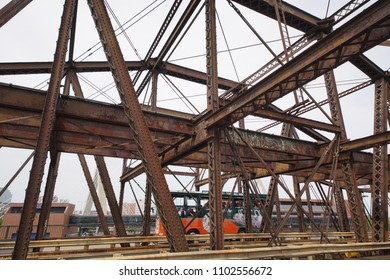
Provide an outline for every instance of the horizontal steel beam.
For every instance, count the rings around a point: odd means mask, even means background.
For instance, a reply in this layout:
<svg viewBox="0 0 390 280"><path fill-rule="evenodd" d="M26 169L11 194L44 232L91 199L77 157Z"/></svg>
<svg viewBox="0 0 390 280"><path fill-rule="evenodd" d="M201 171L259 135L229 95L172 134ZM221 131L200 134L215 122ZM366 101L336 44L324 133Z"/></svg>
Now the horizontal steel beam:
<svg viewBox="0 0 390 280"><path fill-rule="evenodd" d="M13 75L36 74L50 74L51 72L52 62L2 62L0 65L0 75ZM78 73L89 72L109 72L110 70L108 62L90 61L92 62L78 62L66 63L64 69L65 70L72 68ZM126 64L129 71L133 71L138 70L146 66L143 66L142 62L136 61L127 61Z"/></svg>
<svg viewBox="0 0 390 280"><path fill-rule="evenodd" d="M121 106L109 104L72 97L61 96L58 105L57 121L55 127L54 142L58 151L64 152L138 159L139 155ZM196 131L199 126L194 124L194 115L158 108L156 112L144 110L144 115L149 127L155 145L161 157L163 166L174 164L196 167L207 167L207 151L205 147L208 138L207 129ZM43 91L0 84L0 146L33 149L37 141L45 95ZM279 174L286 173L302 175L314 166L321 155L323 145L318 143L294 139L247 130L242 130L241 134L245 138L264 160L273 166L274 172ZM222 152L222 167L224 172L233 172L237 169L235 155L237 151L249 172L255 177L263 177L269 175L261 164L253 155L240 138L236 137L230 129L226 129L237 150L233 150L225 138L221 138ZM359 165L370 166L372 162L372 155L364 153L354 153L376 144L388 143L390 137L387 133L343 143L341 147L340 161L349 160L352 151L354 162ZM142 168L130 171L126 179L142 172ZM328 174L329 170L325 170L323 174Z"/></svg>
<svg viewBox="0 0 390 280"><path fill-rule="evenodd" d="M149 70L153 69L157 70L162 74L167 75L201 84L206 84L207 77L206 73L178 65L166 62L157 65L156 59L149 59L146 63L139 61L125 61L128 71L132 71ZM52 62L0 62L0 75L13 75L36 74L50 74L51 72ZM72 69L77 73L104 72L109 72L110 68L108 62L100 61L91 61L89 62L78 62L66 63L64 70ZM219 88L226 90L237 86L239 83L223 78L219 78L218 81Z"/></svg>
<svg viewBox="0 0 390 280"><path fill-rule="evenodd" d="M341 144L340 147L340 151L343 152L359 151L371 148L375 146L385 145L390 143L390 131L389 131L382 133L373 135L358 139L346 142Z"/></svg>
<svg viewBox="0 0 390 280"><path fill-rule="evenodd" d="M128 128L128 123L121 106L92 101L71 97L61 96L58 105L57 111L56 134L59 151L76 152L87 154L119 156L124 158L131 156L137 151L132 142L132 134ZM39 130L41 114L46 96L44 92L30 89L0 84L0 127L2 139L2 145L29 148L36 142L36 134ZM193 134L192 125L193 115L183 113L165 109L158 108L156 112L144 110L145 119L154 138L155 144L164 149L166 145L170 145L178 138Z"/></svg>
<svg viewBox="0 0 390 280"><path fill-rule="evenodd" d="M279 112L272 110L258 109L253 115L273 120L280 121L285 123L289 123L295 125L302 126L310 128L317 129L334 133L340 133L340 128L337 126L309 119L303 118L293 115L286 113Z"/></svg>

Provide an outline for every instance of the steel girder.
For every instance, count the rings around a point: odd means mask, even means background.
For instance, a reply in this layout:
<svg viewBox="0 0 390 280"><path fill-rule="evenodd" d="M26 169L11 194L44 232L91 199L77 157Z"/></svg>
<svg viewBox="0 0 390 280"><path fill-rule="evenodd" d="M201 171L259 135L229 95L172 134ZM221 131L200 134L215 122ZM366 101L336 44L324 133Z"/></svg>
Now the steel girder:
<svg viewBox="0 0 390 280"><path fill-rule="evenodd" d="M31 2L33 1L31 0L12 0L14 1L10 1L7 5L0 9L0 28L16 15Z"/></svg>
<svg viewBox="0 0 390 280"><path fill-rule="evenodd" d="M362 53L384 41L390 37L390 3L387 1L379 1L339 28L307 49L281 68L270 74L270 75L230 101L216 112L206 118L209 127L216 126L225 126L233 123L244 117L253 113L258 109L264 107L312 80L346 62L352 57Z"/></svg>
<svg viewBox="0 0 390 280"><path fill-rule="evenodd" d="M307 13L285 2L279 1L282 3L279 8L285 15L287 25L305 33L304 37L299 41L306 41L302 39L309 37L313 38L322 38L324 34L330 33L333 27L348 16L369 2L369 0L351 0L337 11L324 20ZM351 58L350 62L352 63L374 81L381 77L385 76L384 72L377 65L361 54ZM273 9L275 9L273 0L251 0L241 1L242 0L236 2L241 4L275 20L277 20L277 15Z"/></svg>
<svg viewBox="0 0 390 280"><path fill-rule="evenodd" d="M367 230L368 230L363 208L362 198L357 188L356 177L353 175L355 171L352 167L352 160L342 163L342 168L345 181L345 187L350 205L351 213L357 239L360 242L368 241L367 238L368 237ZM338 96L337 87L333 71L330 71L325 74L325 81L329 102L331 114L333 122L341 128L340 139L341 142L345 142L347 138L344 121ZM347 229L346 223L347 219L347 214L343 206L344 201L336 201L340 223L340 227ZM334 188L336 200L342 197L339 185L336 182L336 187Z"/></svg>
<svg viewBox="0 0 390 280"><path fill-rule="evenodd" d="M389 190L388 177L388 164L389 166L387 145L375 145L373 148L373 170L371 191L372 207L372 240L378 242L386 242L388 239L388 194ZM382 133L387 131L388 115L388 98L390 93L389 88L389 84L385 79L381 79L376 82L375 89L374 134Z"/></svg>
<svg viewBox="0 0 390 280"><path fill-rule="evenodd" d="M44 193L41 210L40 212L36 235L35 239L37 240L41 239L45 236L48 222L49 221L50 211L53 199L55 186L56 181L58 172L59 165L60 163L61 153L55 152L50 152L51 156L50 158L51 160L49 165L49 169L47 179Z"/></svg>
<svg viewBox="0 0 390 280"><path fill-rule="evenodd" d="M207 77L206 73L178 65L167 62L161 63L155 58L150 58L147 62L133 61L126 61L125 63L128 71L140 71L147 70L151 71L153 70L159 73L186 80L201 84L206 84ZM51 73L51 62L18 62L14 63L0 62L0 75L11 75L34 74L47 74ZM89 62L67 62L64 67L65 71L73 71L77 73L94 72L109 72L110 68L108 62L100 61L91 61ZM218 87L221 89L227 90L238 85L238 83L218 76Z"/></svg>
<svg viewBox="0 0 390 280"><path fill-rule="evenodd" d="M286 19L286 23L290 26L302 31L305 33L314 33L320 29L321 29L320 23L321 19L315 17L310 14L287 3L283 1L283 5L278 9L282 9L285 15ZM273 0L233 0L233 1L242 5L257 12L261 13L274 19L276 19L276 14L274 2Z"/></svg>
<svg viewBox="0 0 390 280"><path fill-rule="evenodd" d="M121 99L124 110L129 122L136 144L147 174L148 180L152 189L155 199L158 208L167 234L168 241L173 251L188 251L187 243L184 234L184 230L174 204L157 155L156 151L140 106L138 102L137 96L131 80L118 42L103 1L95 0L88 1L95 24L108 61Z"/></svg>
<svg viewBox="0 0 390 280"><path fill-rule="evenodd" d="M58 151L94 155L120 157L138 157L132 134L127 128L127 121L122 108L118 105L113 105L71 97L62 96L58 102L56 127L56 139L52 144ZM40 115L43 109L44 93L31 89L1 85L0 106L1 110L0 127L0 143L4 146L32 149L36 143L40 124ZM162 157L162 165L164 166L170 163L192 166L205 167L207 160L205 148L200 148L176 161L172 161L166 156L170 153L172 157L174 152L165 150L179 140L194 135L193 115L157 108L156 112L144 111L144 115L158 152ZM276 173L297 171L305 169L305 162L308 169L309 160L315 160L319 158L323 148L321 144L246 130L242 130L241 133L266 161L278 163L284 164L277 167ZM372 157L368 154L354 153L368 148L376 144L381 145L389 143L389 131L371 136L342 143L340 147L341 158L345 159L351 152L356 162L366 165L372 164ZM228 130L225 132L231 134L244 160L249 167L259 167L254 158L241 140ZM222 138L223 152L223 158L228 160L233 154ZM224 163L222 166L224 171L228 171L234 167ZM260 177L267 176L266 172L257 171L253 173Z"/></svg>
<svg viewBox="0 0 390 280"><path fill-rule="evenodd" d="M42 119L32 167L26 192L23 210L13 253L13 259L25 259L27 256L29 243L32 230L36 207L39 195L40 188L42 181L47 155L49 148L50 140L55 119L55 112L59 95L60 83L62 76L70 30L75 4L75 0L67 0L64 5L64 9L54 58L52 74L50 79L48 92L45 102L45 107L42 114Z"/></svg>

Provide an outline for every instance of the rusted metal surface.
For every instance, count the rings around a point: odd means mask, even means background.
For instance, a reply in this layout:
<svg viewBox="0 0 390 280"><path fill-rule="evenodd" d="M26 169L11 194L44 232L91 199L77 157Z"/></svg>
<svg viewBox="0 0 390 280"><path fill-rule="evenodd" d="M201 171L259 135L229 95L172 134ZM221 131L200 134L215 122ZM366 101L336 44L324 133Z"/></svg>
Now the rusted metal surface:
<svg viewBox="0 0 390 280"><path fill-rule="evenodd" d="M377 242L384 242L388 240L388 194L389 190L388 185L388 164L389 166L387 145L375 145L373 148L373 179L371 189L372 211L372 241ZM388 108L389 84L385 79L377 80L375 87L374 124L374 134L381 133L387 131L388 115Z"/></svg>
<svg viewBox="0 0 390 280"><path fill-rule="evenodd" d="M312 15L285 2L283 2L282 8L284 13L286 14L287 22L288 25L293 27L306 33L311 33L321 28L318 24L320 20ZM273 0L233 0L233 1L270 17L276 18L275 6Z"/></svg>
<svg viewBox="0 0 390 280"><path fill-rule="evenodd" d="M115 194L109 175L105 162L104 157L95 157L95 160L103 186L107 199L107 200L115 226L115 231L117 236L122 237L127 235L126 231L119 207L116 199ZM130 244L123 244L126 248Z"/></svg>
<svg viewBox="0 0 390 280"><path fill-rule="evenodd" d="M338 92L335 77L333 71L330 71L324 75L325 82L329 103L332 120L336 125L340 127L340 141L344 143L347 139L347 136L342 112ZM334 185L333 184L333 189L336 205L338 217L339 225L341 229L345 231L349 229L350 227L348 220L345 203L343 197L341 188L337 182L332 181Z"/></svg>
<svg viewBox="0 0 390 280"><path fill-rule="evenodd" d="M102 226L103 231L105 235L110 235L110 232L105 217L105 213L104 213L96 190L96 186L94 184L84 155L79 154L78 157L89 189L89 192L91 196L99 218L99 220Z"/></svg>
<svg viewBox="0 0 390 280"><path fill-rule="evenodd" d="M64 10L59 31L59 35L56 48L51 78L50 77L49 87L45 103L46 105L42 115L42 120L37 144L34 157L33 164L28 184L18 233L13 254L13 259L25 259L27 254L34 217L44 170L45 163L49 146L52 129L54 125L56 107L59 96L59 91L60 85L67 47L68 38L75 4L73 0L65 0Z"/></svg>
<svg viewBox="0 0 390 280"><path fill-rule="evenodd" d="M361 195L357 187L356 175L353 166L352 161L346 162L342 164L342 169L344 177L344 182L343 186L347 193L348 198L350 205L350 210L351 214L352 222L355 227L356 240L359 242L368 242L368 228L364 213L362 199Z"/></svg>
<svg viewBox="0 0 390 280"><path fill-rule="evenodd" d="M363 201L357 189L357 184L355 175L355 170L353 170L352 160L342 163L342 169L345 182L345 186L350 206L352 218L352 222L356 230L357 238L359 242L367 241L367 225L363 210ZM343 116L337 90L336 82L333 71L330 71L325 74L325 81L329 102L330 109L333 122L341 128L340 139L341 142L345 142L347 138ZM347 214L342 205L344 201L336 201L340 223L340 227L347 229ZM340 200L341 195L336 193L335 198ZM336 192L340 191L337 185L335 189Z"/></svg>
<svg viewBox="0 0 390 280"><path fill-rule="evenodd" d="M137 149L131 133L127 127L127 121L122 109L118 106L67 97L63 97L59 100L57 109L56 138L55 144L58 151L117 157L137 157ZM42 93L20 88L5 86L0 86L2 93L0 97L0 105L2 112L0 122L0 145L32 149L37 141L40 122L40 113L43 107L44 97ZM315 164L309 164L311 159L319 158L322 151L322 146L312 142L294 139L247 130L241 130L241 134L262 156L267 161L292 163L289 168L275 170L277 173L313 167ZM207 162L206 150L194 148L199 144L204 146L205 137L194 132L190 114L177 114L176 112L157 108L156 114L145 109L144 115L149 121L149 128L156 142L159 153L174 142L182 138L177 137L177 132L184 136L194 134L193 141L188 141L188 149L194 151L175 161L178 163L187 164L191 162L199 164ZM340 145L340 154L363 150L376 144L389 143L389 131L371 136L346 142ZM256 166L253 156L243 142L229 130L225 131L232 135L236 145L240 146L241 157L252 161L251 165ZM162 165L167 165L169 158L180 151L182 143L177 148L164 153ZM223 156L232 155L230 148L223 149ZM367 159L363 161L369 165L370 159L362 153L355 153L355 159L357 155L364 155ZM227 172L230 167L224 163L223 167ZM359 177L365 176L363 172ZM166 141L170 138L172 142ZM111 132L115 130L115 135Z"/></svg>
<svg viewBox="0 0 390 280"><path fill-rule="evenodd" d="M128 118L130 127L134 134L138 136L136 142L139 152L142 156L142 160L145 167L149 182L151 185L156 202L160 212L170 245L174 251L187 251L188 249L185 239L183 227L173 202L156 152L138 101L136 93L133 86L128 72L116 37L103 2L104 1L88 1L95 23L97 29L113 74L123 105L125 113Z"/></svg>
<svg viewBox="0 0 390 280"><path fill-rule="evenodd" d="M57 152L51 152L51 158L44 194L40 212L36 235L35 239L38 240L44 238L50 214L50 211L54 195L55 185L58 173L58 170L60 162L61 154Z"/></svg>
<svg viewBox="0 0 390 280"><path fill-rule="evenodd" d="M259 108L274 101L323 74L349 60L354 54L363 52L369 49L390 37L390 31L387 27L390 16L389 2L383 1L379 1L366 10L364 14L351 20L335 31L330 35L320 40L315 44L307 49L299 55L290 63L284 67L277 70L248 90L227 104L222 108L207 118L208 126L225 126L234 122L254 112ZM283 87L283 91L279 90Z"/></svg>
<svg viewBox="0 0 390 280"><path fill-rule="evenodd" d="M220 147L221 131L217 128L212 130L212 139L208 141L207 145L208 153L209 189L210 229L210 248L214 250L220 250L224 248L223 231L223 220L222 197L222 190L223 188L221 176L221 145ZM216 28L216 13L215 0L209 0L205 2L206 20L206 49L207 85L207 108L208 112L215 112L219 107L219 103L217 79L218 75L217 58L217 49L216 45L217 41Z"/></svg>

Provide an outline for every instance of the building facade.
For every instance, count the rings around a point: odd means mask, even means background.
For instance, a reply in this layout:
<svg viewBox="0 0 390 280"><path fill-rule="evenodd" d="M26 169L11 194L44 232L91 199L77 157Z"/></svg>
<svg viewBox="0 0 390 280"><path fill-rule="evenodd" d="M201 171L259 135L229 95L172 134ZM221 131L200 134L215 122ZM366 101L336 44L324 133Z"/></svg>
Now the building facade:
<svg viewBox="0 0 390 280"><path fill-rule="evenodd" d="M76 232L77 232L78 228L69 227L69 221L70 217L73 213L75 208L75 204L65 203L53 203L51 208L45 236L55 238L65 237ZM11 203L9 208L5 214L3 220L2 226L0 229L0 239L16 239L17 230L19 226L22 211L23 203ZM33 224L33 230L30 238L35 238L41 208L39 204L37 207L35 216Z"/></svg>

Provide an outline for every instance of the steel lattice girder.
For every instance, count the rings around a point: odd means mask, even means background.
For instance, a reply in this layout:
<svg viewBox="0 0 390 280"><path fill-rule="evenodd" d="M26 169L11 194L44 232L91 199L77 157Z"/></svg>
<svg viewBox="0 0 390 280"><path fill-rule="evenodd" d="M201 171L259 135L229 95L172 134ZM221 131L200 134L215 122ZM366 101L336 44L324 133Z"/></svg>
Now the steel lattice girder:
<svg viewBox="0 0 390 280"><path fill-rule="evenodd" d="M390 2L386 1L380 1L363 12L359 16L354 18L303 52L293 60L271 74L265 79L261 81L235 98L216 112L206 118L209 127L214 126L225 126L231 124L280 98L308 82L346 62L352 57L361 53L390 38Z"/></svg>
<svg viewBox="0 0 390 280"><path fill-rule="evenodd" d="M56 135L56 150L63 152L78 153L125 158L129 157L138 158L137 149L132 138L132 134L127 127L127 121L121 106L63 96L59 100L57 112L57 121L55 125ZM32 149L36 143L45 94L36 90L5 85L0 85L1 94L0 99L1 116L0 121L0 142L2 146ZM322 151L322 145L316 143L250 131L243 131L241 133L266 161L274 163L274 172L278 174L295 172L299 176L304 176L306 170L314 166ZM196 116L164 109L157 109L157 112L144 111L144 115L157 148L161 152L181 139L192 136L194 127L192 119ZM372 162L372 154L356 152L378 144L389 143L388 132L344 143L340 146L341 154L340 160L345 160L349 157L349 153L353 152L354 160L362 166L361 175L365 174ZM269 175L256 160L239 138L233 138L246 165L256 177L263 177ZM173 163L178 165L204 167L207 160L206 151L202 148ZM222 140L223 150L223 170L227 172L235 170L230 159L234 154L230 147ZM325 178L329 172L325 167L321 172ZM163 160L163 165L168 164Z"/></svg>

